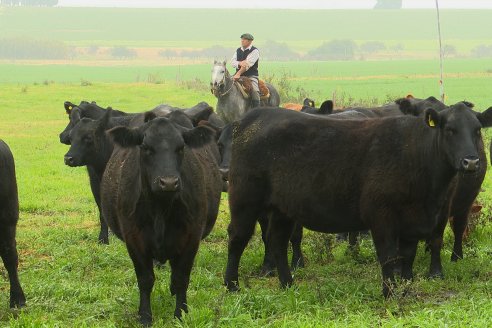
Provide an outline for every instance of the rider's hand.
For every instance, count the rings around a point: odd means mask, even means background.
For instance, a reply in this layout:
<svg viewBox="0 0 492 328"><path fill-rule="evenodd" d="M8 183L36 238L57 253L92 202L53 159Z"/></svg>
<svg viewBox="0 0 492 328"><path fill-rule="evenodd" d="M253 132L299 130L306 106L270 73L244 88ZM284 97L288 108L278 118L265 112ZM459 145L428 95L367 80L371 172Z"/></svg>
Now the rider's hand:
<svg viewBox="0 0 492 328"><path fill-rule="evenodd" d="M233 77L234 81L237 81L240 77L240 75L239 74L235 74Z"/></svg>

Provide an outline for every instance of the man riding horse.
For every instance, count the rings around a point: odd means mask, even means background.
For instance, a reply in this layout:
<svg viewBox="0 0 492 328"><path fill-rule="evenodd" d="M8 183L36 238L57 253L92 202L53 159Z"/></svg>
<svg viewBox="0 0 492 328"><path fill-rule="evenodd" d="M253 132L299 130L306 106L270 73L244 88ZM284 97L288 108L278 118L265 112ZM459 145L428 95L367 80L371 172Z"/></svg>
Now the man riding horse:
<svg viewBox="0 0 492 328"><path fill-rule="evenodd" d="M258 49L252 45L254 38L250 33L241 34L241 46L235 52L231 61L231 65L237 70L233 78L236 82L241 77L246 77L251 81L253 89L251 93L251 108L259 107L260 102L259 78L258 67L260 54Z"/></svg>

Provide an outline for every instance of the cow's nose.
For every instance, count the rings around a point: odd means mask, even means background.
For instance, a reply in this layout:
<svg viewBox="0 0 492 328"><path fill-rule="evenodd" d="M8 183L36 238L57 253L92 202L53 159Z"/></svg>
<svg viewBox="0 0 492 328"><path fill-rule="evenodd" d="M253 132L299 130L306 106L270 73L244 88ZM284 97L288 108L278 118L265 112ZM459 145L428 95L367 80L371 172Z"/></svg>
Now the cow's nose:
<svg viewBox="0 0 492 328"><path fill-rule="evenodd" d="M64 159L65 164L71 166L74 164L74 160L73 157L69 156L65 156Z"/></svg>
<svg viewBox="0 0 492 328"><path fill-rule="evenodd" d="M462 160L462 166L465 171L471 172L476 171L479 167L479 158L470 156L471 157L467 157Z"/></svg>
<svg viewBox="0 0 492 328"><path fill-rule="evenodd" d="M229 169L227 168L219 168L219 170L221 174L222 178L224 181L228 181L228 179Z"/></svg>
<svg viewBox="0 0 492 328"><path fill-rule="evenodd" d="M167 176L165 177L161 177L159 180L159 184L162 190L165 191L176 191L180 188L180 184L179 177L175 176Z"/></svg>

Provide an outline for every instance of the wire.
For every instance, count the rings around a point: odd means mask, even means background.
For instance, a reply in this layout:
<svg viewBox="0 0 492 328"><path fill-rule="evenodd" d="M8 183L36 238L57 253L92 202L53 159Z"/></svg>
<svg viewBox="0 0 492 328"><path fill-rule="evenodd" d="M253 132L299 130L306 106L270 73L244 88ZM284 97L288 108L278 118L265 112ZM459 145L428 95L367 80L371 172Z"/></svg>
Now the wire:
<svg viewBox="0 0 492 328"><path fill-rule="evenodd" d="M440 94L441 100L444 104L445 98L444 86L443 79L443 56L442 39L441 35L440 18L439 7L438 0L435 0L436 4L437 16L438 34L439 38L439 42L440 62L440 78L439 82L440 88Z"/></svg>

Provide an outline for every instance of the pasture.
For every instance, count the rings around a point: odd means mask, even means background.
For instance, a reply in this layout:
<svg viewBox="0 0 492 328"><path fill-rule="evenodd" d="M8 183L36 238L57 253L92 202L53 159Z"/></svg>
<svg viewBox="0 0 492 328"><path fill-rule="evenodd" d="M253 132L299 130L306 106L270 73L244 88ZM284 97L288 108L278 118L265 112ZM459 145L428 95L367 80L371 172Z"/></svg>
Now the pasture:
<svg viewBox="0 0 492 328"><path fill-rule="evenodd" d="M62 105L64 101L96 100L99 104L131 112L144 111L160 103L168 103L179 106L190 106L202 100L216 104L207 87L208 68L204 65L185 68L188 75L195 69L206 85L187 87L186 83L173 81L173 73L166 74L163 84L136 82L132 79L145 68L92 67L55 69L29 67L33 73L29 76L27 67L3 65L2 70L20 71L17 83L3 83L0 95L0 129L2 137L11 147L16 160L21 212L17 238L20 257L20 278L26 294L28 307L20 311L8 311L8 284L4 267L0 268L3 278L0 282L0 325L13 327L36 326L69 326L130 327L137 326L138 289L132 265L123 243L111 235L109 247L96 244L98 229L97 209L92 199L85 168L68 168L63 163L63 156L68 149L58 141L58 135L68 121ZM152 302L155 326L195 327L230 326L282 327L293 326L486 326L492 319L491 261L492 241L490 176L487 176L479 200L484 206L477 226L464 245L465 259L457 263L450 263L452 235L447 229L443 254L445 280L428 280L427 275L429 257L420 244L415 264L416 280L407 286L409 293L386 301L381 297L379 269L371 239L363 239L358 255L348 254L346 242L334 242L333 237L307 232L303 244L308 266L294 273L296 285L288 290L280 290L277 277L267 278L258 275L264 250L258 232L245 251L240 268L242 291L234 294L227 293L222 283L227 253L227 225L229 221L227 194L223 194L222 205L217 223L212 233L201 245L193 270L188 295L191 311L181 322L171 319L174 301L169 292L169 265L157 270ZM369 101L375 96L380 101L410 92L417 96L436 94L437 86L431 63L418 63L399 61L402 74L390 74L393 62L387 63L387 71L383 70L384 63L365 63L374 68L358 71L358 66L347 63L304 63L290 68L297 74L291 81L328 98L333 89L339 88L354 98ZM460 75L446 79L450 102L466 99L475 102L480 111L490 106L486 85L490 80L486 62L448 63L449 71ZM91 85L81 86L81 78L91 80ZM107 76L117 79L118 83L105 81ZM335 68L338 64L337 76L329 75ZM485 133L486 144L490 142L490 133ZM309 67L318 69L318 75L309 71ZM272 71L276 64L264 64ZM326 246L329 241L333 245L329 251ZM170 67L173 71L184 68Z"/></svg>
<svg viewBox="0 0 492 328"><path fill-rule="evenodd" d="M21 310L8 310L9 287L6 270L0 264L0 327L139 327L137 313L139 295L134 269L124 244L111 234L109 247L98 244L99 220L85 168L70 168L62 162L68 147L59 142L58 136L68 122L63 105L66 100L76 103L85 100L129 112L145 111L163 103L186 108L204 100L215 107L216 101L209 89L211 63L198 60L174 60L160 57L127 59L89 58L80 55L64 60L0 60L0 138L8 143L15 157L21 211L17 231L20 280L27 297L27 307ZM478 198L483 207L464 245L464 259L456 263L450 261L453 238L451 230L447 227L442 255L445 278L432 280L427 277L430 258L421 242L414 262L415 281L401 286L397 296L385 301L381 294L381 270L370 238L363 239L358 254L349 252L346 242L336 241L334 236L305 231L302 247L307 267L294 272L295 285L287 290L280 289L277 277L262 277L259 272L264 250L258 230L246 249L240 265L240 293L228 293L222 283L227 257L227 226L230 220L227 194L223 193L218 220L211 234L202 242L192 272L188 296L190 312L181 322L171 318L175 300L169 293L170 265L155 269L156 279L152 295L154 327L463 327L487 327L492 321L492 183L489 169ZM215 45L236 49L243 27L233 27L239 14L250 15L259 48L267 39L286 43L301 55L331 39L350 39L358 43L376 40L384 42L388 50L380 56L387 60L260 62L260 74L280 89L282 103L299 101L308 96L318 102L335 97L335 105L380 104L411 94L417 97L439 96L435 12L422 10L382 11L322 11L278 10L222 10L51 8L0 8L0 38L26 37L61 41L78 51L90 47L126 46L141 49L199 49ZM491 44L491 12L476 10L444 10L441 15L445 43L456 47L458 55L445 60L445 83L448 105L463 100L472 101L480 112L491 106L492 65L490 59L464 58L479 44ZM492 135L491 130L483 132L487 155ZM398 55L390 48L401 43L405 47Z"/></svg>

